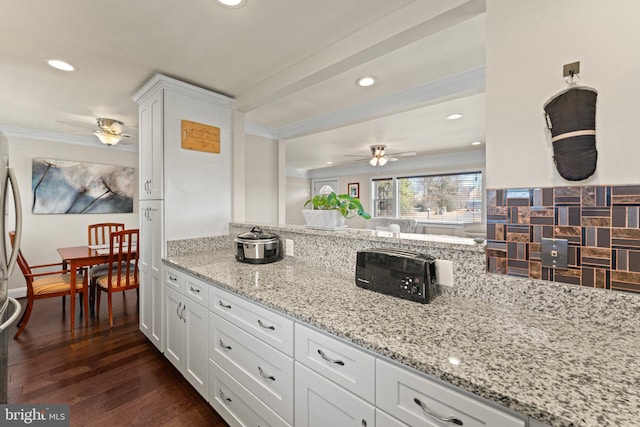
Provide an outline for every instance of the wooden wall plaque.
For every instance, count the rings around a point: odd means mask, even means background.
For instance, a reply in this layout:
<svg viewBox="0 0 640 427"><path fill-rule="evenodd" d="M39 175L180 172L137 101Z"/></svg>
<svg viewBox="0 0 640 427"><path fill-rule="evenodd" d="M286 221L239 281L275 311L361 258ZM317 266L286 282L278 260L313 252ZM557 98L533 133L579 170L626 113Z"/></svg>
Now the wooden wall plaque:
<svg viewBox="0 0 640 427"><path fill-rule="evenodd" d="M186 120L181 121L182 148L187 149L212 153L220 153L220 128L213 126L207 125Z"/></svg>

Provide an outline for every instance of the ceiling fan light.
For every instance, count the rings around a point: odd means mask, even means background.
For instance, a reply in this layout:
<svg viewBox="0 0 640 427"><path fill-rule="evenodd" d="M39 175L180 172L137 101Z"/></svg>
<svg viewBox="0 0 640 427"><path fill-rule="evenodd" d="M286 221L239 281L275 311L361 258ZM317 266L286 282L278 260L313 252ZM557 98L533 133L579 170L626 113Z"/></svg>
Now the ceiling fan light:
<svg viewBox="0 0 640 427"><path fill-rule="evenodd" d="M376 166L378 162L378 157L375 157L371 158L370 162L369 162L371 166Z"/></svg>
<svg viewBox="0 0 640 427"><path fill-rule="evenodd" d="M379 164L380 166L384 166L387 162L387 159L384 157L380 157L379 160Z"/></svg>
<svg viewBox="0 0 640 427"><path fill-rule="evenodd" d="M94 135L104 144L110 146L118 144L123 138L119 135L115 135L99 132L94 132Z"/></svg>

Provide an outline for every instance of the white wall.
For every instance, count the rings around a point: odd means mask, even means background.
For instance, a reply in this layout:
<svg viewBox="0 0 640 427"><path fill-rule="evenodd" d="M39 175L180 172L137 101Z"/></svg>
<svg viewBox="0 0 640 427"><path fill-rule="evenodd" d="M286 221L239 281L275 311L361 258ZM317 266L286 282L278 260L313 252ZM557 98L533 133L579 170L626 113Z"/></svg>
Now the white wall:
<svg viewBox="0 0 640 427"><path fill-rule="evenodd" d="M246 221L277 224L278 220L278 141L254 135L246 134L245 139L245 195L245 217Z"/></svg>
<svg viewBox="0 0 640 427"><path fill-rule="evenodd" d="M304 225L305 223L304 218L302 214L302 210L305 202L311 198L311 181L309 178L295 177L286 177L286 216L285 223L291 225Z"/></svg>
<svg viewBox="0 0 640 427"><path fill-rule="evenodd" d="M96 148L24 138L9 137L10 166L14 168L21 193L23 214L23 240L21 248L25 257L30 264L40 264L53 263L61 261L55 248L87 244L87 226L92 223L107 222L121 222L126 224L126 228L138 228L138 195L134 193L134 212L130 214L77 214L35 215L31 213L32 198L31 188L32 158L46 158L135 167L135 183L138 179L138 152L124 151L96 146ZM25 286L24 279L17 266L9 284L9 288L19 288ZM13 230L14 214L10 211L8 224ZM7 236L3 238L8 242ZM137 189L137 185L132 186Z"/></svg>
<svg viewBox="0 0 640 427"><path fill-rule="evenodd" d="M543 116L543 105L551 96L569 87L562 76L563 64L580 61L580 84L598 89L596 126L598 157L597 171L593 176L576 184L634 184L640 182L637 165L640 154L636 125L640 104L640 57L638 53L640 1L634 0L595 1L573 0L551 0L521 1L487 0L486 137L487 187L494 188L577 185L560 177L553 164L552 148Z"/></svg>

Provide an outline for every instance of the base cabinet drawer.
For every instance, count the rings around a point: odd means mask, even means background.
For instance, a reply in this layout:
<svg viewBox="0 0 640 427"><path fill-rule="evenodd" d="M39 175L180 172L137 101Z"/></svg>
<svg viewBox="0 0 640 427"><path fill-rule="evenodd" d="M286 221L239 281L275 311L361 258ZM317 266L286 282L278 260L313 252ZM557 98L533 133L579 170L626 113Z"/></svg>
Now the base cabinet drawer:
<svg viewBox="0 0 640 427"><path fill-rule="evenodd" d="M294 321L272 311L216 287L212 287L209 296L209 309L216 314L289 356L293 358Z"/></svg>
<svg viewBox="0 0 640 427"><path fill-rule="evenodd" d="M374 404L375 378L375 357L353 346L340 341L325 334L296 323L295 328L295 359L301 363L341 386L370 402Z"/></svg>
<svg viewBox="0 0 640 427"><path fill-rule="evenodd" d="M325 427L329 426L352 427L375 427L375 408L370 404L302 365L295 362L295 399L296 403L295 422L295 427Z"/></svg>
<svg viewBox="0 0 640 427"><path fill-rule="evenodd" d="M287 356L214 314L209 312L210 331L209 342L209 357L217 364L287 422L293 423L293 359Z"/></svg>
<svg viewBox="0 0 640 427"><path fill-rule="evenodd" d="M210 365L209 370L209 391L210 389L209 401L211 405L224 419L231 427L290 427L290 425L283 420L261 402L213 361L209 360Z"/></svg>
<svg viewBox="0 0 640 427"><path fill-rule="evenodd" d="M468 395L445 386L435 381L380 359L376 360L376 406L389 414L413 427L435 427L459 425L466 427L484 427L489 426L512 427L526 427L526 420L516 417Z"/></svg>

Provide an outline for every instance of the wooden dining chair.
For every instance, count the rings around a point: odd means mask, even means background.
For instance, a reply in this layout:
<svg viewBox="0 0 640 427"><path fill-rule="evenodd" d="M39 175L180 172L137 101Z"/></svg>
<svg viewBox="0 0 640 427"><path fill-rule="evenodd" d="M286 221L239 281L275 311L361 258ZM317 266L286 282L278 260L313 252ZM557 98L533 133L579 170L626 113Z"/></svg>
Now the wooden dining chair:
<svg viewBox="0 0 640 427"><path fill-rule="evenodd" d="M139 229L131 229L111 233L107 273L96 278L97 291L96 310L97 315L99 316L101 300L101 296L103 292L107 293L108 303L108 308L110 327L113 327L113 306L112 297L113 293L139 288L138 259L138 252L137 247L139 240Z"/></svg>
<svg viewBox="0 0 640 427"><path fill-rule="evenodd" d="M89 246L94 245L109 245L110 241L110 236L112 232L121 231L125 229L125 223L97 223L88 225L88 238L87 243ZM107 273L107 264L101 264L92 267L89 271L89 305L93 311L96 288L96 278Z"/></svg>
<svg viewBox="0 0 640 427"><path fill-rule="evenodd" d="M110 235L112 232L121 231L125 229L125 223L99 223L88 225L88 238L87 245L108 245L110 242Z"/></svg>
<svg viewBox="0 0 640 427"><path fill-rule="evenodd" d="M35 300L40 299L70 295L71 291L70 276L67 269L63 269L62 263L35 265L29 265L20 249L18 256L17 262L24 276L27 286L27 305L23 314L17 325L19 328L13 339L17 339L24 330L30 317ZM81 308L81 312L84 316L86 324L88 320L87 312L88 308L88 299L83 297L87 282L87 274L83 270L82 275L82 280L77 280L76 288L75 292L80 295ZM74 330L75 314L75 299L71 299L71 330ZM33 271L42 268L51 268L53 267L61 267L57 270L37 273ZM15 239L15 232L9 232L11 244L13 247ZM80 279L79 275L76 279Z"/></svg>

